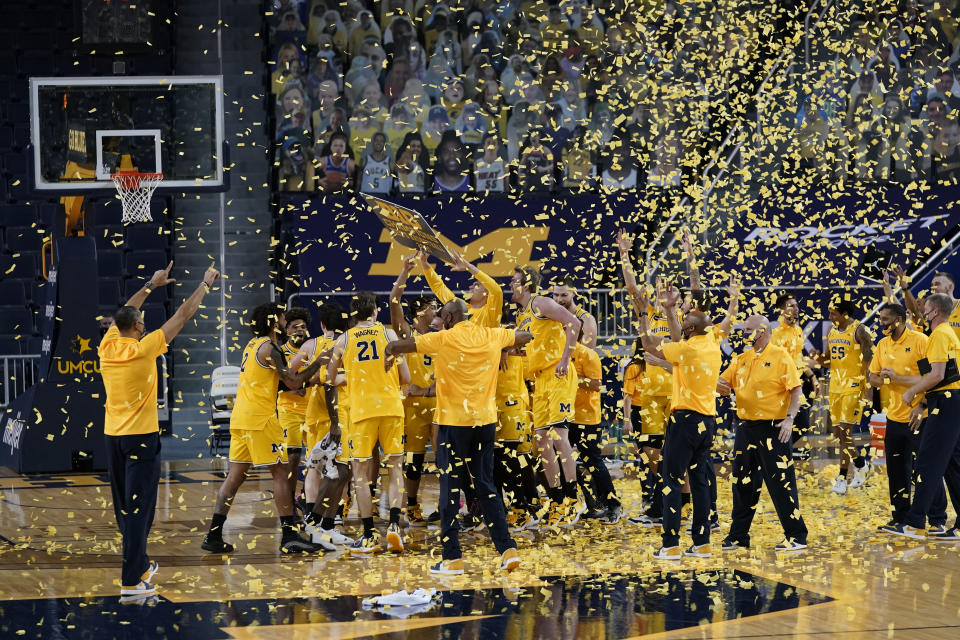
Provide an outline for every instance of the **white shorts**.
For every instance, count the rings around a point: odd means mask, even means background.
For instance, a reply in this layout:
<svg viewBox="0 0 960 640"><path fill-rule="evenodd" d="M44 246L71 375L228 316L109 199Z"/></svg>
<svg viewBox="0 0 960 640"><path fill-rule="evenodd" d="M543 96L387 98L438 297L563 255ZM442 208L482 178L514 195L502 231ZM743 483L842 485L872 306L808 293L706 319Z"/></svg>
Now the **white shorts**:
<svg viewBox="0 0 960 640"><path fill-rule="evenodd" d="M331 479L337 479L339 474L336 468L336 463L345 464L342 458L342 448L340 444L333 445L328 435L315 444L311 450L305 462L306 468L319 470L321 476Z"/></svg>

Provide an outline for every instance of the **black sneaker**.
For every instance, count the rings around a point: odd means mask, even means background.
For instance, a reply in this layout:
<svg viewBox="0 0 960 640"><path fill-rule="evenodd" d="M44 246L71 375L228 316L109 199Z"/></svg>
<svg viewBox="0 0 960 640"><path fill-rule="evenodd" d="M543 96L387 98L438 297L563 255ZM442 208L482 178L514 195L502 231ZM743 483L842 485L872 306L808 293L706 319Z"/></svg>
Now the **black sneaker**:
<svg viewBox="0 0 960 640"><path fill-rule="evenodd" d="M592 508L588 508L580 517L582 519L602 519L606 515L607 511Z"/></svg>
<svg viewBox="0 0 960 640"><path fill-rule="evenodd" d="M469 532L479 530L483 525L481 520L471 513L468 513L459 515L459 521L461 532Z"/></svg>
<svg viewBox="0 0 960 640"><path fill-rule="evenodd" d="M618 523L622 517L623 510L621 505L615 505L608 508L605 513L601 518L601 523L609 525L613 525Z"/></svg>
<svg viewBox="0 0 960 640"><path fill-rule="evenodd" d="M200 548L212 553L232 553L234 550L234 545L227 543L220 537L213 537L208 533L204 538Z"/></svg>
<svg viewBox="0 0 960 640"><path fill-rule="evenodd" d="M738 541L729 538L725 538L721 544L721 549L724 551L730 551L744 549L749 549L749 544L744 544Z"/></svg>
<svg viewBox="0 0 960 640"><path fill-rule="evenodd" d="M310 512L307 509L307 503L305 497L301 494L294 502L295 507L305 516Z"/></svg>
<svg viewBox="0 0 960 640"><path fill-rule="evenodd" d="M877 531L883 531L888 528L896 527L899 523L896 520L892 519L883 525L879 525L877 528Z"/></svg>
<svg viewBox="0 0 960 640"><path fill-rule="evenodd" d="M289 554L326 552L336 549L332 549L326 545L314 543L312 541L302 538L299 534L280 541L280 553Z"/></svg>
<svg viewBox="0 0 960 640"><path fill-rule="evenodd" d="M433 512L428 516L427 521L428 523L432 523L439 522L441 518L438 510Z"/></svg>

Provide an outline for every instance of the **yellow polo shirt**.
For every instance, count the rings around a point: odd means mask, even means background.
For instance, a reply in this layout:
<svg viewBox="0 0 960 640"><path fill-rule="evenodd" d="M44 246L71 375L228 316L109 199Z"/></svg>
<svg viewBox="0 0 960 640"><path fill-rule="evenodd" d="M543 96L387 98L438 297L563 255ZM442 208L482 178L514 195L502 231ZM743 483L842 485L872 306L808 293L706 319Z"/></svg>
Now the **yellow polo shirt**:
<svg viewBox="0 0 960 640"><path fill-rule="evenodd" d="M930 363L941 362L946 362L950 359L956 360L960 352L960 340L948 323L944 322L934 329L930 336L927 347L927 358ZM960 389L960 380L937 388L937 391Z"/></svg>
<svg viewBox="0 0 960 640"><path fill-rule="evenodd" d="M790 402L791 391L802 384L793 358L787 350L769 343L759 355L754 349L748 349L734 359L724 372L721 377L728 382L736 396L737 416L744 420L782 420L786 415Z"/></svg>
<svg viewBox="0 0 960 640"><path fill-rule="evenodd" d="M479 426L497 423L497 409L496 394L501 350L514 345L516 332L507 329L483 327L473 322L462 321L450 329L415 336L417 352L433 356L437 408L436 417L438 424L452 426Z"/></svg>
<svg viewBox="0 0 960 640"><path fill-rule="evenodd" d="M878 376L883 368L893 369L898 375L911 376L920 376L917 362L926 356L929 338L920 332L906 328L898 340L893 340L891 336L882 337L876 348L868 370ZM909 422L912 407L903 402L902 395L911 385L898 384L892 381L885 381L886 391L883 395L885 412L889 420L897 422Z"/></svg>
<svg viewBox="0 0 960 640"><path fill-rule="evenodd" d="M716 386L722 362L719 344L710 334L694 336L679 342L670 342L661 344L665 359L673 365L672 410L688 410L711 416L716 416Z"/></svg>
<svg viewBox="0 0 960 640"><path fill-rule="evenodd" d="M156 358L167 351L166 338L161 330L152 331L139 341L134 338L121 336L116 326L112 326L104 336L98 349L101 373L106 393L104 433L111 436L138 435L159 432L157 397L158 385L158 374Z"/></svg>

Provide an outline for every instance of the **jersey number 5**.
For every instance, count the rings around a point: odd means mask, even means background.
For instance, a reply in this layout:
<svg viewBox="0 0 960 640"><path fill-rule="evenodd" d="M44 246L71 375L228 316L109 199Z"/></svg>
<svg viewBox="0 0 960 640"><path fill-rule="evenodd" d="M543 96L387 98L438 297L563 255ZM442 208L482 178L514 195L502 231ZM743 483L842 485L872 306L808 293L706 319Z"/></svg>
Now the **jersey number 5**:
<svg viewBox="0 0 960 640"><path fill-rule="evenodd" d="M377 348L377 343L374 341L358 341L357 345L359 350L357 356L358 361L362 362L379 359Z"/></svg>

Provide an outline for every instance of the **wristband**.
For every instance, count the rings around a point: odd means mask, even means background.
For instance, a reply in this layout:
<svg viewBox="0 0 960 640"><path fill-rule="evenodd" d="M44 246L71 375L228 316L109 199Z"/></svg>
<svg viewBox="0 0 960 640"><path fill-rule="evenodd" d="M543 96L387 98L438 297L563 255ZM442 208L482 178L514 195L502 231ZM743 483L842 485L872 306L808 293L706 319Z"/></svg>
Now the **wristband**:
<svg viewBox="0 0 960 640"><path fill-rule="evenodd" d="M648 312L643 312L639 314L639 316L644 317L648 316Z"/></svg>
<svg viewBox="0 0 960 640"><path fill-rule="evenodd" d="M146 293L151 293L153 289L151 285L151 281L148 280L143 286L143 288L148 292Z"/></svg>
<svg viewBox="0 0 960 640"><path fill-rule="evenodd" d="M211 285L210 285L204 281L203 281L200 283L204 286L205 286L207 292L209 292L211 289Z"/></svg>

